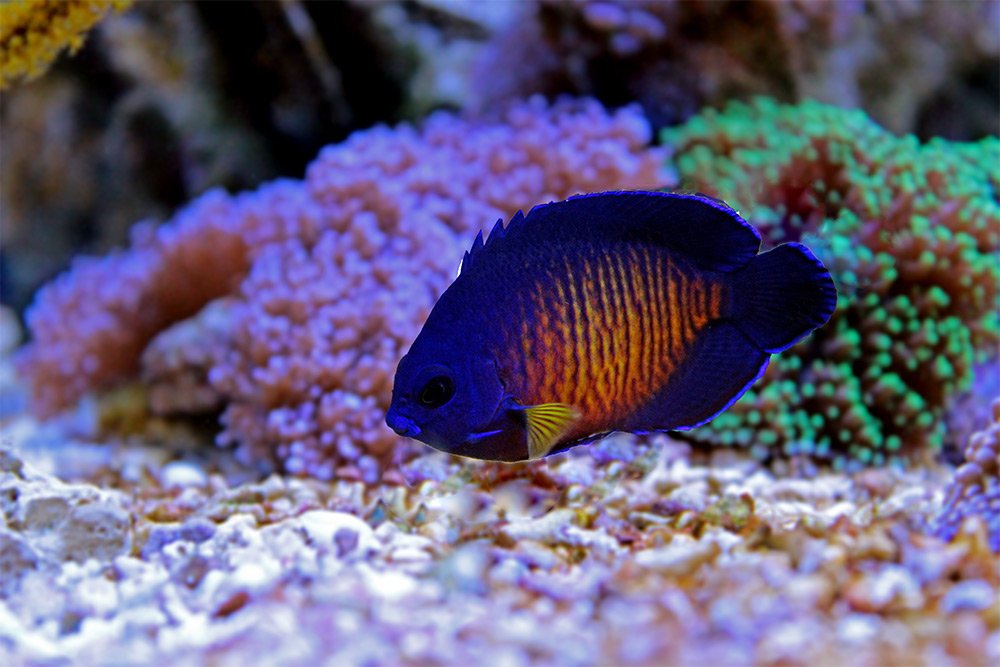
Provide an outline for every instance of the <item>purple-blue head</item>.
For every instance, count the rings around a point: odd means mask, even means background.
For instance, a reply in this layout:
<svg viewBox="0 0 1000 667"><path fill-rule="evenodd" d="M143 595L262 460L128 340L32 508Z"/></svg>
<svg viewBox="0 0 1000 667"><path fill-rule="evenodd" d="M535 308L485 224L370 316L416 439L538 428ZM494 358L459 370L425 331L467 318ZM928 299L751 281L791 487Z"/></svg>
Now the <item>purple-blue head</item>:
<svg viewBox="0 0 1000 667"><path fill-rule="evenodd" d="M519 460L526 457L523 432L505 408L506 395L494 363L475 339L439 329L432 313L432 318L400 362L394 380L391 404L386 416L386 424L398 434L418 440L444 452L475 458L498 460L498 451L506 448L505 441L511 440L516 451L509 454L508 460Z"/></svg>

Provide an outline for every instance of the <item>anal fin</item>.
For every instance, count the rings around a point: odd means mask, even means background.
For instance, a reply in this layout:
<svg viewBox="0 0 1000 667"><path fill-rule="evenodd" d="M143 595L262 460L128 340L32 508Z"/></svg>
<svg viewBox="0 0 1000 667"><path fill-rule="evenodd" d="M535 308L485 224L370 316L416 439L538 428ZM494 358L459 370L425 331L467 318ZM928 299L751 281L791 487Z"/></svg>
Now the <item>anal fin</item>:
<svg viewBox="0 0 1000 667"><path fill-rule="evenodd" d="M722 320L713 323L703 330L677 370L667 382L653 397L626 419L625 430L636 432L675 430L687 430L706 423L732 405L764 372L770 355L753 344L741 330L730 321Z"/></svg>

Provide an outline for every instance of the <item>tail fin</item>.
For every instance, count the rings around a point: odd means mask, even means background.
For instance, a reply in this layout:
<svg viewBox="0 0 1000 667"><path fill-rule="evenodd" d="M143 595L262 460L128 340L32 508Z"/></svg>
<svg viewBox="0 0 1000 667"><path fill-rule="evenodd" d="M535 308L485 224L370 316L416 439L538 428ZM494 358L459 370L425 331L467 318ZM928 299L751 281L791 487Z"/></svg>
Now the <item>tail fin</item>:
<svg viewBox="0 0 1000 667"><path fill-rule="evenodd" d="M737 325L755 344L768 353L776 353L788 348L825 323L833 313L837 302L837 292L829 272L807 247L798 243L787 243L754 257L745 268L731 274L733 289L733 315Z"/></svg>

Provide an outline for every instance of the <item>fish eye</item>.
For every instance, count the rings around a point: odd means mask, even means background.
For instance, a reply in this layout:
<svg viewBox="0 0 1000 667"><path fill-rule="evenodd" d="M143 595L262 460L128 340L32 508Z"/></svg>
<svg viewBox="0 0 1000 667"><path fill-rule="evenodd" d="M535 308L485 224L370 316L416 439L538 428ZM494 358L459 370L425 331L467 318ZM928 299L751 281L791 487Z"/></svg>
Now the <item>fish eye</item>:
<svg viewBox="0 0 1000 667"><path fill-rule="evenodd" d="M449 377L442 375L431 378L424 386L419 394L419 402L424 406L430 408L435 408L440 407L447 403L453 396L455 392L454 384Z"/></svg>

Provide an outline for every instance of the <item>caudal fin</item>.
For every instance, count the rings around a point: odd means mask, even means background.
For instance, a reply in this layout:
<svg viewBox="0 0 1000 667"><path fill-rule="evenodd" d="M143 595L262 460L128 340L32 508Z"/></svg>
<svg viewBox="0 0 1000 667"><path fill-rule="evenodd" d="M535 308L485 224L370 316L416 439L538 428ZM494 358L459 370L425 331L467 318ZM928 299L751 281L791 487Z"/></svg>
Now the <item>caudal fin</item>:
<svg viewBox="0 0 1000 667"><path fill-rule="evenodd" d="M837 292L830 274L822 263L804 245L797 243L786 243L753 258L745 268L731 274L733 281L733 313L737 326L756 344L767 353L776 353L788 348L825 323L833 313L837 302Z"/></svg>

